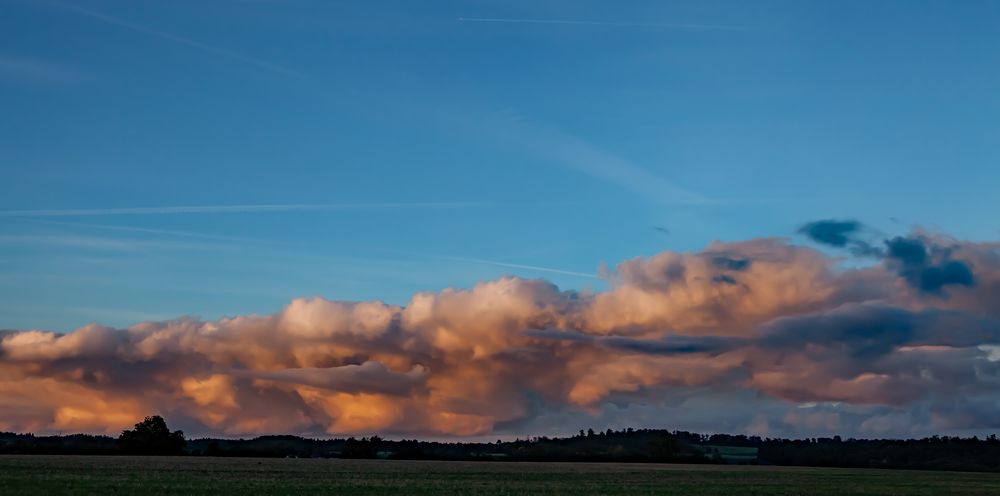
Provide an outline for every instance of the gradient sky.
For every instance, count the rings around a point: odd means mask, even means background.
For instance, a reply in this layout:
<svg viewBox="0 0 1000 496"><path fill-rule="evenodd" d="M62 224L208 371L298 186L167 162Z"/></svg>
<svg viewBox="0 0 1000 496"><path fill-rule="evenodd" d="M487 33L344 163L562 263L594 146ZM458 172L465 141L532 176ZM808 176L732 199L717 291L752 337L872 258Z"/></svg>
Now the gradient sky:
<svg viewBox="0 0 1000 496"><path fill-rule="evenodd" d="M662 252L698 252L714 241L755 240L731 249L756 261L761 242L797 271L800 258L785 243L816 247L834 257L812 266L871 267L874 261L817 245L800 234L799 227L819 219L858 219L868 242L916 232L940 270L951 268L947 243L918 233L943 232L969 243L997 239L1000 207L1000 1L888 1L557 1L335 2L296 0L131 1L117 0L0 0L0 328L68 332L92 323L119 328L183 316L210 321L236 315L288 315L290 300L307 297L407 305L414 293L470 287L508 275L549 280L560 289L617 297L616 276L628 287L648 287L643 271L621 262ZM947 307L986 296L915 295L879 278L889 301L906 308ZM616 417L613 408L574 414L613 425L657 419L659 409ZM889 243L875 264L906 282L918 277ZM739 388L700 399L703 411L746 401ZM992 266L989 250L964 246L973 270ZM458 434L526 430L508 418L483 429L471 428ZM534 425L575 433L578 423L535 417ZM754 431L737 421L710 423L688 425ZM687 270L733 279L700 265L693 254ZM817 289L826 311L843 302ZM200 418L187 427L211 433L213 422ZM829 287L854 288L847 275ZM759 407L784 412L781 401Z"/></svg>
<svg viewBox="0 0 1000 496"><path fill-rule="evenodd" d="M801 222L833 216L859 217L889 232L918 222L976 239L996 235L996 218L971 213L1000 211L1000 138L1000 5L995 2L628 2L438 2L176 1L166 2L5 0L0 5L0 124L0 327L69 330L91 321L115 325L185 314L207 317L274 310L298 295L404 303L414 291L466 285L503 274L547 278L565 288L603 288L603 281L557 271L596 274L598 265L669 249L697 249L712 240L791 234ZM159 211L160 206L329 205L324 208Z"/></svg>

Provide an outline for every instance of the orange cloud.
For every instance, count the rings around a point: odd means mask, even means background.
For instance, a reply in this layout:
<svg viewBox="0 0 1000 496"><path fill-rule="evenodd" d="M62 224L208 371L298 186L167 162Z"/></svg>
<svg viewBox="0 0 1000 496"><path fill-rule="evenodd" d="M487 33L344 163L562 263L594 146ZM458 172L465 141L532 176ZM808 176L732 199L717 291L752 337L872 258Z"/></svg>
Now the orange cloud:
<svg viewBox="0 0 1000 496"><path fill-rule="evenodd" d="M1000 341L1000 258L996 245L947 241L948 257L972 267L976 282L928 294L915 290L889 261L846 269L838 258L779 239L760 239L737 243L714 243L697 253L667 253L625 261L610 275L611 289L591 295L564 291L544 281L506 277L467 288L416 294L404 307L375 302L336 302L318 298L296 299L275 315L236 317L207 322L191 319L140 323L123 330L91 325L66 334L33 330L0 333L0 429L43 432L74 430L112 433L151 413L171 415L198 432L231 435L292 432L336 435L382 433L476 436L539 419L554 423L559 415L593 415L607 406L656 405L690 391L750 391L778 401L897 406L933 398L988 394L999 374L988 348ZM757 415L754 425L840 426L848 416L826 412L802 412L766 419ZM865 428L882 429L887 415L864 422Z"/></svg>

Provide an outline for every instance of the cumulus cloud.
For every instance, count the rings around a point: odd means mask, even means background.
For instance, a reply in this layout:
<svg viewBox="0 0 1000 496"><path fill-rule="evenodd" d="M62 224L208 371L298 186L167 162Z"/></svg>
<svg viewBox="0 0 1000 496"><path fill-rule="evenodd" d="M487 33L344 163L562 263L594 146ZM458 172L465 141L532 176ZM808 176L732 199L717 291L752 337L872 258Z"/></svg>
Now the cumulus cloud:
<svg viewBox="0 0 1000 496"><path fill-rule="evenodd" d="M0 430L115 432L151 412L167 415L188 432L231 436L269 433L425 435L471 437L502 433L541 434L574 432L583 425L634 425L806 435L822 432L905 435L926 430L990 429L1000 409L1000 363L991 352L1000 342L1000 246L917 232L885 241L880 256L866 265L843 266L840 259L777 237L711 245L696 253L668 252L627 260L608 273L610 290L593 293L566 292L545 281L506 277L465 288L415 294L405 306L314 298L294 300L278 313L203 321L189 318L136 324L124 330L92 325L64 334L36 330L0 331ZM802 229L816 241L850 250L861 225L848 222Z"/></svg>

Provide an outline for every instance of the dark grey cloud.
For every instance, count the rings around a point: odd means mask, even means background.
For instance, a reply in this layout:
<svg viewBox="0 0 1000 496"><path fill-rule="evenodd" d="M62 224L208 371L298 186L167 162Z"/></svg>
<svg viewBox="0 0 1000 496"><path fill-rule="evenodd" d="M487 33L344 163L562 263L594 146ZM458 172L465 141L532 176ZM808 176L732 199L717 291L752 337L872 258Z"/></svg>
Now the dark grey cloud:
<svg viewBox="0 0 1000 496"><path fill-rule="evenodd" d="M896 237L885 241L888 258L896 259L907 265L921 265L925 264L928 258L927 249L923 242L915 238Z"/></svg>
<svg viewBox="0 0 1000 496"><path fill-rule="evenodd" d="M822 350L821 353L834 352L838 355L861 359L887 355L903 347L931 347L968 348L987 343L1000 342L1000 318L958 310L936 309L912 310L888 305L864 303L844 305L832 311L778 318L760 327L752 337L669 335L659 339L641 339L618 336L596 337L582 333L550 330L529 331L524 334L541 338L584 343L645 354L662 355L697 353L716 354L741 348L754 348L776 353L784 353L805 350Z"/></svg>
<svg viewBox="0 0 1000 496"><path fill-rule="evenodd" d="M799 349L818 346L835 348L841 353L847 353L859 357L868 357L887 354L902 346L929 346L970 347L985 343L1000 341L1000 320L990 317L958 310L936 309L914 310L878 304L849 304L829 312L790 317L782 317L762 327L756 345L771 349Z"/></svg>
<svg viewBox="0 0 1000 496"><path fill-rule="evenodd" d="M653 355L677 355L698 353L717 354L737 348L746 344L747 340L743 338L722 336L703 336L671 335L658 339L640 339L621 336L595 336L573 331L548 330L525 330L524 335L543 339L591 345L622 351Z"/></svg>
<svg viewBox="0 0 1000 496"><path fill-rule="evenodd" d="M975 278L972 268L966 262L952 259L950 249L936 246L920 236L897 236L883 241L884 247L876 246L860 237L866 226L855 220L841 220L827 219L807 223L798 230L814 242L838 248L846 248L854 255L884 259L904 279L913 287L924 293L945 296L944 287L951 285L971 287L975 284Z"/></svg>
<svg viewBox="0 0 1000 496"><path fill-rule="evenodd" d="M422 385L425 377L425 368L418 366L405 373L391 371L380 362L368 361L363 364L324 368L300 368L271 371L246 373L256 378L310 386L335 391L352 393L365 392L373 392L396 395L408 394L416 387Z"/></svg>
<svg viewBox="0 0 1000 496"><path fill-rule="evenodd" d="M654 340L616 336L578 338L562 333L546 333L546 337L624 352L636 356L681 358L686 355L725 362L738 358L729 372L707 381L720 386L746 380L747 385L771 396L797 402L846 402L859 405L883 405L898 406L927 399L938 401L959 396L978 397L995 392L1000 385L1000 362L988 360L981 345L1000 342L1000 319L975 312L937 308L917 310L882 304L862 303L843 305L832 310L778 318L757 328L749 337L707 335L689 336L671 334Z"/></svg>
<svg viewBox="0 0 1000 496"><path fill-rule="evenodd" d="M670 355L695 353L716 354L731 350L745 343L746 339L731 337L709 336L684 336L677 335L655 340L636 339L624 337L605 337L597 339L596 343L602 346L619 350L658 355Z"/></svg>
<svg viewBox="0 0 1000 496"><path fill-rule="evenodd" d="M825 219L808 223L799 228L799 233L805 235L815 242L836 247L846 247L853 239L854 235L858 233L863 226L860 222L853 220L843 220Z"/></svg>
<svg viewBox="0 0 1000 496"><path fill-rule="evenodd" d="M535 337L592 344L616 349L649 354L721 353L743 347L751 347L780 353L809 349L822 349L857 358L871 358L892 353L901 347L937 346L955 348L967 348L986 343L1000 342L1000 320L989 316L957 310L937 309L913 310L881 304L848 304L831 311L776 319L760 327L752 338L739 338L723 336L696 336L672 335L658 339L639 339L616 336L597 337L575 332L548 330L530 331L525 333Z"/></svg>
<svg viewBox="0 0 1000 496"><path fill-rule="evenodd" d="M847 248L853 255L868 257L882 257L882 249L861 238L861 236L867 228L860 221L849 219L844 220L824 219L805 224L798 229L799 233L804 235L814 242L838 248Z"/></svg>
<svg viewBox="0 0 1000 496"><path fill-rule="evenodd" d="M751 259L741 258L734 258L720 255L712 257L711 262L714 267L724 270L733 271L745 271L751 266Z"/></svg>
<svg viewBox="0 0 1000 496"><path fill-rule="evenodd" d="M943 287L950 285L957 285L971 287L976 283L972 268L965 262L951 259L950 250L928 246L925 241L917 237L896 237L886 241L886 256L890 263L897 268L899 275L915 288L926 293L943 295Z"/></svg>

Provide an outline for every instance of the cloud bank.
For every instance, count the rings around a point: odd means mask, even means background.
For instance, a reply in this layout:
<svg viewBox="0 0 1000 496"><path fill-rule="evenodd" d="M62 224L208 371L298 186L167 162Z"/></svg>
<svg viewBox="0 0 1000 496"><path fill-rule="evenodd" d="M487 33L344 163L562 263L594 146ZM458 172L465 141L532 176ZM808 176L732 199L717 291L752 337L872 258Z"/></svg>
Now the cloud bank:
<svg viewBox="0 0 1000 496"><path fill-rule="evenodd" d="M66 334L34 330L0 332L0 430L115 432L154 411L193 433L233 436L272 433L323 435L370 434L473 437L506 434L571 433L586 425L617 427L626 425L790 435L829 433L872 435L916 435L929 432L983 431L1000 427L1000 244L960 241L921 231L871 244L859 239L864 227L852 221L833 225L809 224L801 232L835 252L829 253L779 238L713 243L698 253L665 252L622 262L610 274L610 290L592 293L564 291L545 281L505 277L468 288L415 294L406 306L309 298L294 300L279 312L206 321L190 318L137 324L122 330L92 324ZM845 265L838 250L864 255L867 265Z"/></svg>

